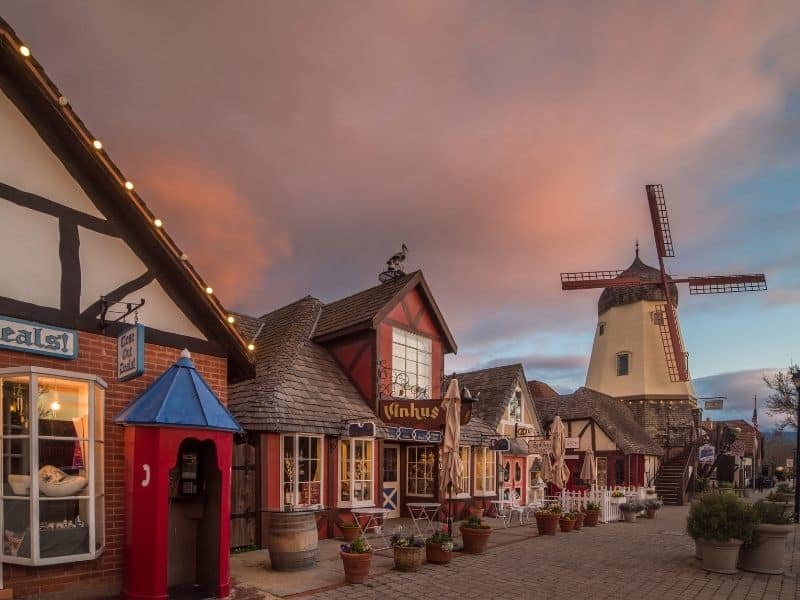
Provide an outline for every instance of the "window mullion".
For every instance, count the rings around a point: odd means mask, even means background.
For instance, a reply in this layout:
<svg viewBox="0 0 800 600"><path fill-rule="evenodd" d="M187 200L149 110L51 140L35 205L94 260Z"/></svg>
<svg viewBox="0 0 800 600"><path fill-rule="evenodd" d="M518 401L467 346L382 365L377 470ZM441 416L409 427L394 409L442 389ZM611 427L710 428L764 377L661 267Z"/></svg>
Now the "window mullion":
<svg viewBox="0 0 800 600"><path fill-rule="evenodd" d="M39 424L38 413L38 405L33 404L34 395L38 396L38 375L32 373L30 379L28 399L30 444L30 473L31 477L30 486L30 506L31 560L35 565L39 560L40 531L39 518L39 449L38 428Z"/></svg>
<svg viewBox="0 0 800 600"><path fill-rule="evenodd" d="M96 523L95 500L95 438L96 440L95 424L96 420L95 415L95 383L89 383L88 404L89 438L88 457L83 457L84 463L89 482L89 496L87 522L89 529L89 553L94 557L96 550Z"/></svg>

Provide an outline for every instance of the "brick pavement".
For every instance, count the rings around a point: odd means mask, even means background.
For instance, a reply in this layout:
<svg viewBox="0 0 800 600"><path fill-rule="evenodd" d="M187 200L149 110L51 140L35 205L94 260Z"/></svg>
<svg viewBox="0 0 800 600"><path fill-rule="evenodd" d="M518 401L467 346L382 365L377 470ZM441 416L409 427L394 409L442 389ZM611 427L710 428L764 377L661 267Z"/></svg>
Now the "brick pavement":
<svg viewBox="0 0 800 600"><path fill-rule="evenodd" d="M640 519L634 524L616 523L553 537L532 537L536 527L518 529L519 539L491 549L483 556L458 556L447 566L424 565L418 573L410 574L393 571L374 577L365 585L343 585L308 596L321 600L417 597L440 599L532 598L567 599L585 598L683 599L779 600L800 598L800 531L796 530L790 537L787 553L787 573L779 576L760 575L743 572L730 576L708 573L700 569L699 562L693 558L694 542L683 532L688 507L664 507L655 520Z"/></svg>

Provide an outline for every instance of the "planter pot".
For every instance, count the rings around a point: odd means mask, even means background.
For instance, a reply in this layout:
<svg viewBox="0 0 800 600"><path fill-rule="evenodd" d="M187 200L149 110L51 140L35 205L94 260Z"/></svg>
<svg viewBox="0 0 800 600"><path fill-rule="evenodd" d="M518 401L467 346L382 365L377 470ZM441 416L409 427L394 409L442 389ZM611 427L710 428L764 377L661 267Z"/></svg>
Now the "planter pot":
<svg viewBox="0 0 800 600"><path fill-rule="evenodd" d="M600 511L596 510L585 510L584 526L589 527L596 527L599 521Z"/></svg>
<svg viewBox="0 0 800 600"><path fill-rule="evenodd" d="M360 584L365 582L368 578L372 560L372 553L351 553L339 552L342 560L345 576L345 580L350 583Z"/></svg>
<svg viewBox="0 0 800 600"><path fill-rule="evenodd" d="M698 537L695 541L695 558L702 561L703 556L703 552L705 541Z"/></svg>
<svg viewBox="0 0 800 600"><path fill-rule="evenodd" d="M492 532L491 528L467 528L462 525L460 529L464 547L464 552L472 554L481 554L485 552L488 545L489 538Z"/></svg>
<svg viewBox="0 0 800 600"><path fill-rule="evenodd" d="M771 574L784 574L784 555L786 538L794 529L795 525L758 524L756 528L756 534L752 547L741 548L739 566L744 570L758 573Z"/></svg>
<svg viewBox="0 0 800 600"><path fill-rule="evenodd" d="M574 527L574 531L577 531L581 529L583 525L585 518L585 513L581 512L578 512L576 518Z"/></svg>
<svg viewBox="0 0 800 600"><path fill-rule="evenodd" d="M435 564L448 564L452 558L452 550L442 550L442 544L436 543L426 542L426 558L427 562Z"/></svg>
<svg viewBox="0 0 800 600"><path fill-rule="evenodd" d="M562 532L569 532L573 530L576 520L574 519L570 519L561 518L559 521L559 525Z"/></svg>
<svg viewBox="0 0 800 600"><path fill-rule="evenodd" d="M347 542L350 542L356 539L360 534L360 529L357 527L340 527L342 534L342 539Z"/></svg>
<svg viewBox="0 0 800 600"><path fill-rule="evenodd" d="M538 531L540 535L556 535L557 529L558 529L559 515L547 512L536 512L535 517Z"/></svg>
<svg viewBox="0 0 800 600"><path fill-rule="evenodd" d="M635 523L636 521L637 513L635 512L631 511L629 512L624 512L623 515L625 522L631 523Z"/></svg>
<svg viewBox="0 0 800 600"><path fill-rule="evenodd" d="M657 516L656 515L658 509L652 508L647 508L646 511L646 515L648 519L653 519Z"/></svg>
<svg viewBox="0 0 800 600"><path fill-rule="evenodd" d="M400 571L409 572L414 572L418 570L422 563L423 559L423 547L394 547L394 558L395 568Z"/></svg>
<svg viewBox="0 0 800 600"><path fill-rule="evenodd" d="M728 541L704 540L701 566L704 570L717 573L728 574L735 574L737 571L738 554L743 541L734 539Z"/></svg>
<svg viewBox="0 0 800 600"><path fill-rule="evenodd" d="M611 499L610 500L612 504L621 504L626 502L626 500L624 496L622 497L611 497Z"/></svg>

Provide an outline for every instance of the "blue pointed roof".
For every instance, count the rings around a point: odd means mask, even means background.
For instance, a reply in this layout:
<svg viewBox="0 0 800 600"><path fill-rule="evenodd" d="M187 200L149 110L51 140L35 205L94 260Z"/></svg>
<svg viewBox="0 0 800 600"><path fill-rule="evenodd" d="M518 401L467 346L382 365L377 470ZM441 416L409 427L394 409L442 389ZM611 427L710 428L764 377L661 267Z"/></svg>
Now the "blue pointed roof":
<svg viewBox="0 0 800 600"><path fill-rule="evenodd" d="M184 349L179 360L159 377L153 384L114 418L114 423L128 425L189 427L228 431L238 433L243 432L242 428L197 371L188 351Z"/></svg>

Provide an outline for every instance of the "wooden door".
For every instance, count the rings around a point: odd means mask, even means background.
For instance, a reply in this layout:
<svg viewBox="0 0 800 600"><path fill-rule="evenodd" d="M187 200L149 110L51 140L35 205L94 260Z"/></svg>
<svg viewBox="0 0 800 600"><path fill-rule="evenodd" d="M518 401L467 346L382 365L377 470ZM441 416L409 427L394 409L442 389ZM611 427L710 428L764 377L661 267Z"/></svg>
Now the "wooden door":
<svg viewBox="0 0 800 600"><path fill-rule="evenodd" d="M502 476L502 498L507 501L510 497L513 491L524 505L526 501L525 479L526 461L525 457L517 457L504 455L501 462L502 466L501 472Z"/></svg>
<svg viewBox="0 0 800 600"><path fill-rule="evenodd" d="M400 516L400 447L397 445L384 445L383 451L382 494L382 507L391 511L386 518L396 518Z"/></svg>
<svg viewBox="0 0 800 600"><path fill-rule="evenodd" d="M231 485L231 514L230 547L235 548L256 545L256 480L255 447L249 444L234 444Z"/></svg>

